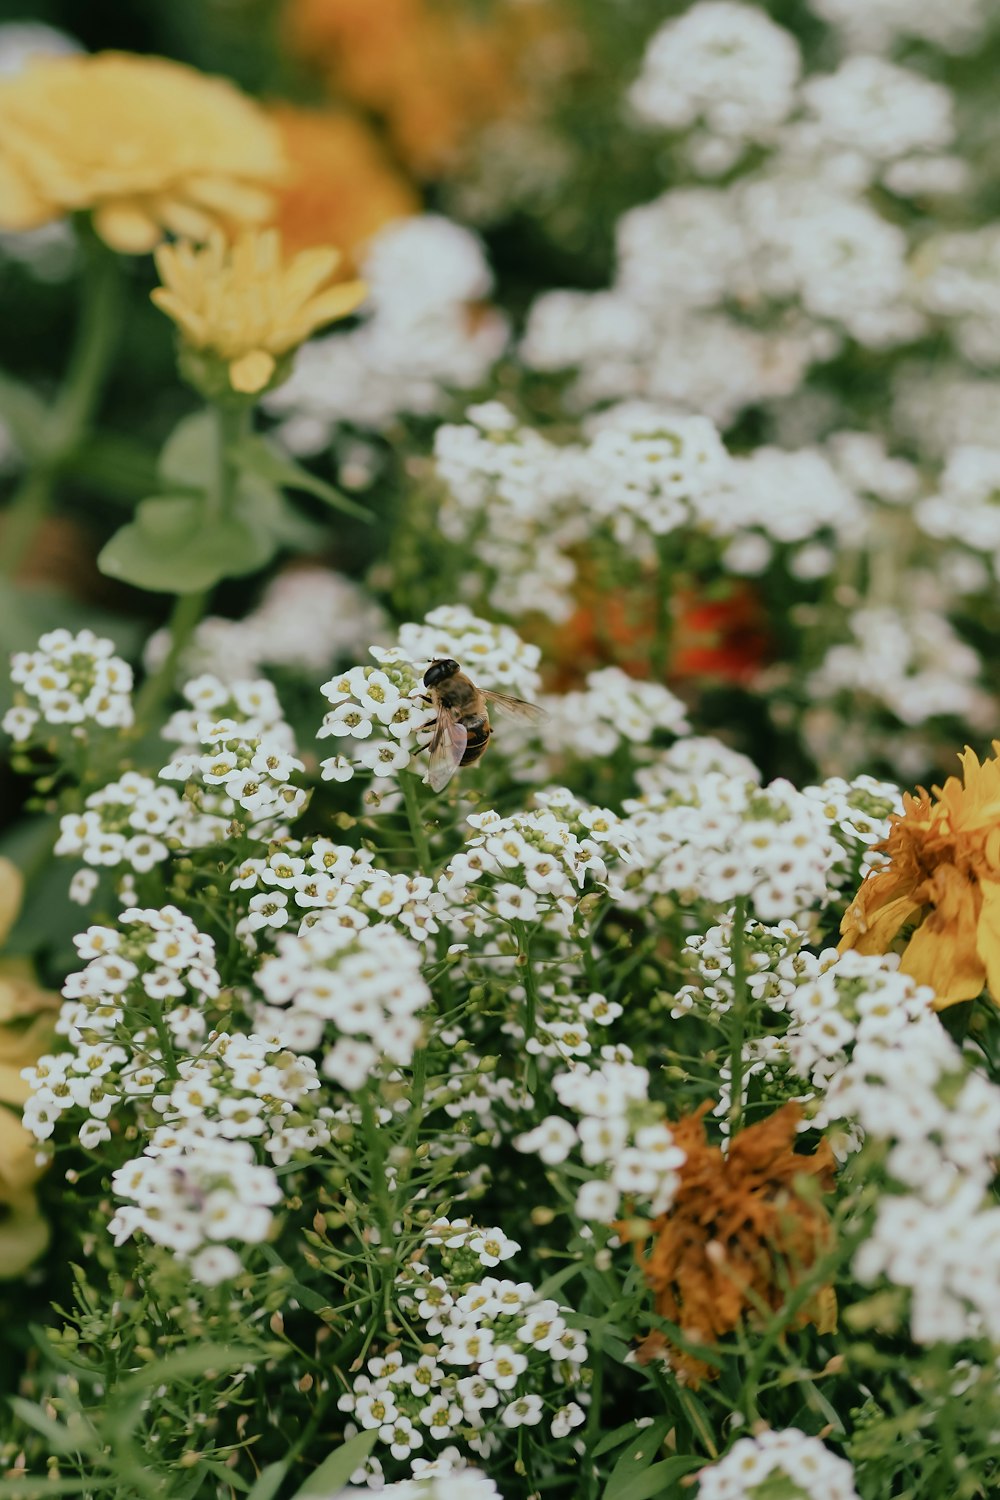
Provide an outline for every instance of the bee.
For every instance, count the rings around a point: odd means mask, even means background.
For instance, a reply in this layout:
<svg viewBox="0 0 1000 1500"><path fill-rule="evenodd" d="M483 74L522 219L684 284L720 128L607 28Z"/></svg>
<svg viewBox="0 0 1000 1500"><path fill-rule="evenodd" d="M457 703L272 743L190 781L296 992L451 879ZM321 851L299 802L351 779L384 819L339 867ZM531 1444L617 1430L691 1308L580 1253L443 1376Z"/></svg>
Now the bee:
<svg viewBox="0 0 1000 1500"><path fill-rule="evenodd" d="M429 784L435 792L441 792L461 766L471 765L480 760L487 749L492 732L488 709L491 704L517 717L532 719L543 715L541 709L520 699L480 689L460 668L458 662L451 659L438 659L431 662L424 674L423 682L437 715L429 745Z"/></svg>

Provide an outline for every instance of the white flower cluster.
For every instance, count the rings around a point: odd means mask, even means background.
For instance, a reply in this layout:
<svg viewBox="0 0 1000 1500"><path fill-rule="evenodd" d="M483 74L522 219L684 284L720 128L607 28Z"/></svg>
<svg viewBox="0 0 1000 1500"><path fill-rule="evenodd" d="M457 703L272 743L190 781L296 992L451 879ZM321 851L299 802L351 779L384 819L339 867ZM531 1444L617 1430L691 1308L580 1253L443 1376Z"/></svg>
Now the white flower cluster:
<svg viewBox="0 0 1000 1500"><path fill-rule="evenodd" d="M414 1478L392 1482L381 1486L378 1492L383 1500L504 1500L494 1481L480 1471L463 1465L458 1449L444 1449L445 1462L417 1459L413 1461ZM330 1500L350 1500L359 1493L355 1487L332 1496Z"/></svg>
<svg viewBox="0 0 1000 1500"><path fill-rule="evenodd" d="M930 538L955 542L988 556L994 578L1000 578L1000 449L965 445L952 450L941 476L937 492L921 500L914 509L918 525Z"/></svg>
<svg viewBox="0 0 1000 1500"><path fill-rule="evenodd" d="M421 1252L397 1278L396 1293L401 1310L424 1326L420 1358L408 1363L400 1350L368 1360L368 1374L360 1375L338 1403L360 1429L375 1429L392 1458L412 1463L414 1475L420 1474L415 1455L427 1439L439 1443L457 1440L485 1457L496 1449L504 1432L546 1423L551 1437L564 1438L585 1419L578 1402L561 1400L560 1388L578 1386L587 1353L586 1335L569 1326L557 1301L539 1298L531 1284L482 1274L514 1256L520 1247L499 1228L478 1229L465 1220L438 1220L428 1226ZM379 1487L382 1462L369 1459L369 1483ZM452 1462L461 1469L463 1460L457 1447L447 1468L438 1471L450 1477ZM441 1257L441 1271L429 1263L429 1256Z"/></svg>
<svg viewBox="0 0 1000 1500"><path fill-rule="evenodd" d="M358 769L389 778L408 768L428 742L435 715L422 680L427 665L435 658L454 658L479 687L530 698L537 694L539 649L523 643L510 627L482 621L465 606L444 606L429 613L422 623L408 622L399 629L397 646L387 650L371 647L378 667L355 666L324 684L321 690L333 707L325 716L317 737L336 737L348 751L322 761L323 779L350 780Z"/></svg>
<svg viewBox="0 0 1000 1500"><path fill-rule="evenodd" d="M705 417L680 414L639 401L617 406L591 419L587 429L591 436L580 478L581 498L595 522L607 522L617 542L629 548L650 554L649 537L661 538L685 526L708 527L727 507L720 497L727 494L734 477L732 462L713 423Z"/></svg>
<svg viewBox="0 0 1000 1500"><path fill-rule="evenodd" d="M211 615L200 622L182 657L182 669L191 676L208 675L246 691L240 684L257 678L263 667L279 667L310 675L330 669L340 661L354 659L371 644L388 638L388 624L383 611L357 582L338 572L312 565L283 571L268 586L258 606L238 620ZM150 637L143 656L148 669L154 670L163 661L170 644L168 632L160 631ZM204 705L213 710L220 704Z"/></svg>
<svg viewBox="0 0 1000 1500"><path fill-rule="evenodd" d="M836 883L843 886L848 880L852 887L872 870L885 863L887 857L872 848L889 836L892 816L903 812L902 793L897 785L862 774L848 780L841 777L829 777L820 784L803 788L803 795L821 809L831 828L849 854L860 855L860 866L855 858L844 865L838 881L838 871L833 872Z"/></svg>
<svg viewBox="0 0 1000 1500"><path fill-rule="evenodd" d="M685 734L689 727L684 704L666 687L660 683L632 678L618 667L608 667L587 673L584 687L561 695L546 695L540 701L546 715L534 731L544 751L555 760L569 755L587 759L611 755L623 744L633 749L650 745L657 734L676 736Z"/></svg>
<svg viewBox="0 0 1000 1500"><path fill-rule="evenodd" d="M285 751L294 752L294 738L285 718L274 686L268 679L222 680L210 673L204 673L182 685L181 695L191 707L173 712L162 731L163 737L189 750L199 746L204 740L203 727L221 721L238 725L240 733L246 738L259 737Z"/></svg>
<svg viewBox="0 0 1000 1500"><path fill-rule="evenodd" d="M691 802L697 800L697 789L706 776L715 775L760 784L760 772L748 757L712 737L688 735L659 755L650 765L639 767L634 774L641 793L650 798L671 797L680 802Z"/></svg>
<svg viewBox="0 0 1000 1500"><path fill-rule="evenodd" d="M430 1000L430 992L421 972L421 950L404 935L386 927L351 928L318 924L298 934L278 933L275 954L263 957L255 979L266 1003L255 1008L254 1026L298 1054L325 1048L320 1071L348 1091L360 1089L385 1058L395 1065L409 1064L421 1040L422 1026L417 1014Z"/></svg>
<svg viewBox="0 0 1000 1500"><path fill-rule="evenodd" d="M635 849L635 867L627 879L622 905L631 910L643 910L658 895L692 896L724 908L740 897L748 897L758 918L766 923L796 917L824 905L833 893L832 872L844 854L819 806L782 779L765 786L716 773L703 777L687 803L673 794L626 800L623 833Z"/></svg>
<svg viewBox="0 0 1000 1500"><path fill-rule="evenodd" d="M778 1431L764 1431L753 1437L741 1437L720 1461L699 1471L698 1500L754 1500L766 1491L764 1487L770 1477L775 1484L785 1481L780 1492L791 1500L859 1500L850 1463L834 1454L819 1439L794 1428Z"/></svg>
<svg viewBox="0 0 1000 1500"><path fill-rule="evenodd" d="M466 821L475 831L439 878L438 887L450 902L448 916L457 935L484 936L500 924L523 923L542 926L556 936L570 938L584 890L603 889L613 896L621 895L619 864L631 857L623 820L608 809L588 805L563 788L536 793L537 809L502 817L495 811L470 815Z"/></svg>
<svg viewBox="0 0 1000 1500"><path fill-rule="evenodd" d="M958 349L976 367L996 367L1000 362L1000 230L994 224L981 228L932 236L922 244L915 259L915 292L922 307L935 318L951 328Z"/></svg>
<svg viewBox="0 0 1000 1500"><path fill-rule="evenodd" d="M255 837L278 836L285 822L296 819L309 801L308 790L294 785L291 779L295 773L304 771L304 764L277 742L259 737L243 723L224 717L213 722L202 720L198 726L201 751L184 751L159 772L162 779L183 782L199 810L219 818L227 817L252 830Z"/></svg>
<svg viewBox="0 0 1000 1500"><path fill-rule="evenodd" d="M800 984L817 971L819 960L805 949L809 936L789 919L769 926L750 918L745 922L741 942L742 979L755 1003L781 1013ZM697 979L678 988L670 1014L676 1019L694 1011L715 1022L732 1008L735 991L736 968L733 950L733 911L727 912L718 924L685 940L684 967L693 966Z"/></svg>
<svg viewBox="0 0 1000 1500"><path fill-rule="evenodd" d="M649 1072L633 1062L628 1048L602 1048L601 1060L594 1068L583 1062L554 1076L551 1084L560 1103L580 1117L575 1124L559 1114L548 1117L513 1141L519 1151L537 1155L547 1166L561 1163L576 1151L591 1174L578 1191L574 1210L579 1218L608 1224L619 1215L623 1194L631 1206L640 1205L653 1215L665 1213L671 1205L680 1182L678 1171L686 1157L649 1098Z"/></svg>
<svg viewBox="0 0 1000 1500"><path fill-rule="evenodd" d="M468 230L438 215L423 215L391 223L373 237L359 269L369 289L359 328L309 342L300 349L292 377L266 399L265 407L283 420L278 433L291 451L305 456L328 447L333 431L343 424L380 431L402 414L430 415L445 407L451 390L468 390L482 384L507 343L509 325L501 314L484 306L494 283L480 239Z"/></svg>
<svg viewBox="0 0 1000 1500"><path fill-rule="evenodd" d="M871 55L855 55L846 59L835 73L811 78L803 86L802 97L808 111L810 144L814 150L851 152L874 163L889 162L917 152L939 152L951 143L954 133L951 91L908 70Z"/></svg>
<svg viewBox="0 0 1000 1500"><path fill-rule="evenodd" d="M440 930L437 918L445 903L429 876L389 872L376 867L372 852L318 838L304 842L286 840L266 856L246 858L236 870L229 889L257 891L250 899L248 915L237 925L237 934L252 948L258 941L250 936L265 928L282 929L299 913L298 931L304 932L318 925L357 931L377 921L393 921L416 941L426 941Z"/></svg>
<svg viewBox="0 0 1000 1500"><path fill-rule="evenodd" d="M856 545L865 532L865 507L821 452L811 449L792 452L765 446L745 458L732 460L731 491L718 493L715 510L705 516L715 533L730 537L723 562L727 571L745 576L762 573L773 557L776 545L790 549L788 570L799 579L811 580L829 574L836 560L835 548L849 539Z"/></svg>
<svg viewBox="0 0 1000 1500"><path fill-rule="evenodd" d="M59 730L68 725L73 739L86 739L88 722L103 729L125 729L133 723L131 692L133 678L130 666L114 653L114 643L85 629L75 634L62 628L43 633L34 651L13 653L10 675L15 687L14 706L5 713L1 727L21 745L34 740L39 722ZM45 739L52 736L46 731L41 731Z"/></svg>
<svg viewBox="0 0 1000 1500"><path fill-rule="evenodd" d="M911 1291L910 1334L919 1344L1000 1335L1000 1211L987 1197L1000 1147L1000 1089L968 1064L931 1009L934 993L897 970L897 958L830 953L821 956L821 971L789 998L790 1025L784 1044L794 1072L810 1081L820 1096L811 1108L813 1125L845 1125L848 1133L841 1150L869 1141L886 1145L885 1172L903 1191L885 1191L878 1200L873 1227L855 1257L854 1272L866 1284L883 1277Z"/></svg>
<svg viewBox="0 0 1000 1500"><path fill-rule="evenodd" d="M641 402L623 403L589 421L586 442L559 446L532 428L520 425L504 405L492 402L467 410L465 423L441 426L435 438L435 471L446 487L438 519L443 535L472 553L493 575L489 598L494 607L508 615L539 612L558 622L568 618L574 606L572 590L577 570L573 551L597 529L606 527L618 543L647 561L656 558L656 540L685 527L702 530L709 518L726 508L717 497L728 492L732 464L711 421ZM470 574L470 586L478 586L476 574Z"/></svg>
<svg viewBox="0 0 1000 1500"><path fill-rule="evenodd" d="M314 1062L282 1047L279 1041L259 1034L213 1033L207 1047L194 1058L182 1058L177 1062L176 1079L166 1079L150 1105L165 1126L154 1133L158 1146L193 1148L201 1139L259 1139L272 1161L280 1166L330 1140L322 1107L318 1115L314 1095L322 1088Z"/></svg>
<svg viewBox="0 0 1000 1500"><path fill-rule="evenodd" d="M809 0L810 7L819 17L840 29L849 45L860 50L887 50L901 39L920 39L947 51L962 52L973 49L990 14L989 0L952 0L945 5L939 0Z"/></svg>
<svg viewBox="0 0 1000 1500"><path fill-rule="evenodd" d="M435 470L446 488L437 521L445 538L468 549L494 573L496 579L488 599L493 607L510 616L537 611L557 621L565 620L572 608L570 592L577 570L567 551L586 536L587 522L569 503L583 469L578 445L556 446L532 428L520 425L506 406L495 401L468 408L462 424L441 424L434 436Z"/></svg>
<svg viewBox="0 0 1000 1500"><path fill-rule="evenodd" d="M848 624L853 640L831 646L817 668L806 679L806 690L815 704L847 697L856 709L859 694L882 705L902 723L911 727L941 716L955 716L971 727L986 728L995 721L996 701L981 686L982 665L978 651L963 641L946 615L932 608L871 605L852 611Z"/></svg>
<svg viewBox="0 0 1000 1500"><path fill-rule="evenodd" d="M267 1238L272 1222L271 1207L282 1200L282 1189L272 1169L256 1163L251 1146L243 1140L200 1139L192 1146L161 1145L155 1131L144 1153L112 1173L112 1189L117 1198L125 1199L108 1226L118 1246L138 1232L189 1262L193 1279L210 1286L236 1275L243 1268L239 1255L222 1241L234 1240L244 1245L260 1243Z"/></svg>
<svg viewBox="0 0 1000 1500"><path fill-rule="evenodd" d="M80 956L89 960L83 970L70 974L63 988L64 1001L55 1029L67 1039L72 1050L44 1056L23 1074L32 1091L24 1109L24 1125L40 1141L50 1137L61 1114L70 1112L84 1116L77 1135L87 1149L109 1138L107 1120L119 1100L144 1100L157 1091L174 1054L198 1050L207 1031L203 1002L218 995L220 986L212 940L175 906L158 909L129 908L120 914L118 927L92 926L74 940ZM128 1011L132 1055L117 1041Z"/></svg>
<svg viewBox="0 0 1000 1500"><path fill-rule="evenodd" d="M701 122L711 134L733 143L729 152L717 154L723 170L737 158L744 143L773 140L777 128L792 110L800 66L799 47L790 32L772 22L761 10L732 0L702 0L683 14L666 22L652 37L643 59L642 69L628 96L632 109L645 123L677 131Z"/></svg>
<svg viewBox="0 0 1000 1500"><path fill-rule="evenodd" d="M122 777L86 797L83 812L64 815L60 820L60 836L54 848L55 855L80 857L86 866L117 868L124 865L136 873L146 873L168 857L169 847L164 840L182 836L185 847L197 847L221 837L226 824L215 818L198 818L172 788L160 786L151 778L136 772L126 772ZM85 902L91 898L97 875L83 881L76 877L72 892Z"/></svg>

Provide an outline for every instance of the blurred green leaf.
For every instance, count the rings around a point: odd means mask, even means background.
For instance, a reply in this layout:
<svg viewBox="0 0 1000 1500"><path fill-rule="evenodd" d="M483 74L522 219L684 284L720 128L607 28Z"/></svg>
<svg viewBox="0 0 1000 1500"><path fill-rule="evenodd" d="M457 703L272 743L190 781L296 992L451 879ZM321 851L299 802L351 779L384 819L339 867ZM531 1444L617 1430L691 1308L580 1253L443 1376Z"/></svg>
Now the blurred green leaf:
<svg viewBox="0 0 1000 1500"><path fill-rule="evenodd" d="M602 1500L661 1500L671 1493L670 1487L677 1480L696 1469L703 1467L705 1460L688 1456L677 1456L654 1464L632 1478L625 1477L617 1484L614 1474L604 1492Z"/></svg>
<svg viewBox="0 0 1000 1500"><path fill-rule="evenodd" d="M301 490L314 496L333 508L369 523L375 519L370 511L351 500L334 487L316 476L261 437L251 437L242 442L230 452L230 457L239 469L257 476L282 487Z"/></svg>
<svg viewBox="0 0 1000 1500"><path fill-rule="evenodd" d="M375 1428L358 1433L338 1448L316 1469L295 1494L292 1500L329 1500L330 1495L346 1484L354 1471L363 1464L374 1446L378 1433Z"/></svg>
<svg viewBox="0 0 1000 1500"><path fill-rule="evenodd" d="M267 1466L259 1475L249 1494L248 1500L273 1500L280 1486L288 1471L288 1464L284 1462L279 1462Z"/></svg>
<svg viewBox="0 0 1000 1500"><path fill-rule="evenodd" d="M65 1424L47 1416L43 1410L33 1402L15 1396L8 1399L20 1420L44 1437L47 1447L55 1454L64 1454L89 1452L95 1445L97 1434L81 1421L72 1432Z"/></svg>
<svg viewBox="0 0 1000 1500"><path fill-rule="evenodd" d="M27 458L34 459L45 454L50 429L49 412L45 403L27 386L6 375L0 375L0 415L12 431L18 446Z"/></svg>
<svg viewBox="0 0 1000 1500"><path fill-rule="evenodd" d="M240 576L260 570L273 557L278 541L266 528L240 515L209 516L202 501L183 496L157 496L140 502L135 520L122 527L105 546L98 558L98 566L108 575L149 590L177 593L192 592L207 588L227 577Z"/></svg>
<svg viewBox="0 0 1000 1500"><path fill-rule="evenodd" d="M171 489L175 486L205 490L212 486L218 461L218 436L215 418L211 409L204 409L182 419L167 438L159 455L158 470L161 477Z"/></svg>

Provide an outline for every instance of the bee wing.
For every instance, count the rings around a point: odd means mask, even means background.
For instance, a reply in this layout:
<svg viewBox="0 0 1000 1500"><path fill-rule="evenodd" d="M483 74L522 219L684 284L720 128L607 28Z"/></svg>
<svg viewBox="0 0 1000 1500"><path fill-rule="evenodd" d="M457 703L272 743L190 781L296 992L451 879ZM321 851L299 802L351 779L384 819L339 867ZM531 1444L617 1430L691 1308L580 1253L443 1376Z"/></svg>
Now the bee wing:
<svg viewBox="0 0 1000 1500"><path fill-rule="evenodd" d="M535 720L545 717L545 711L538 706L515 697L486 690L481 690L483 696L489 704L495 706L508 715L525 720Z"/></svg>
<svg viewBox="0 0 1000 1500"><path fill-rule="evenodd" d="M460 766L468 741L468 730L446 710L439 710L429 747L429 784L436 793L442 791Z"/></svg>

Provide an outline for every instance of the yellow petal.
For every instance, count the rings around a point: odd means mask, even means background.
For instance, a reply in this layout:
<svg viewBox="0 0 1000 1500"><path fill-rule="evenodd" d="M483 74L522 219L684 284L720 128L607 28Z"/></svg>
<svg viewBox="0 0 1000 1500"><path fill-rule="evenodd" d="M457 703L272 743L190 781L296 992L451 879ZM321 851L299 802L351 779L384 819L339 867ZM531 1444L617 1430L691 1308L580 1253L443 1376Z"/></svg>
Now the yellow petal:
<svg viewBox="0 0 1000 1500"><path fill-rule="evenodd" d="M163 238L162 229L138 200L120 200L107 203L95 208L92 218L95 231L110 248L124 254L145 254L153 250Z"/></svg>
<svg viewBox="0 0 1000 1500"><path fill-rule="evenodd" d="M21 1275L43 1251L48 1243L50 1232L48 1223L42 1215L34 1194L24 1194L0 1206L0 1279L10 1279Z"/></svg>
<svg viewBox="0 0 1000 1500"><path fill-rule="evenodd" d="M1000 883L993 881L983 881L981 885L982 902L977 929L977 947L979 957L985 969L987 990L995 1004L1000 1005Z"/></svg>
<svg viewBox="0 0 1000 1500"><path fill-rule="evenodd" d="M939 1009L976 997L982 990L985 980L985 968L977 948L977 932L981 903L979 888L968 882L953 866L939 866L931 879L935 908L915 932L903 952L900 968L919 983L929 985L936 993L935 1007Z"/></svg>
<svg viewBox="0 0 1000 1500"><path fill-rule="evenodd" d="M236 391L245 394L255 394L263 389L270 379L276 366L276 362L272 355L263 350L255 350L230 364L229 370L231 387Z"/></svg>
<svg viewBox="0 0 1000 1500"><path fill-rule="evenodd" d="M308 304L307 309L313 327L318 327L325 323L347 316L357 308L367 297L368 291L366 283L359 280L336 285L321 293Z"/></svg>
<svg viewBox="0 0 1000 1500"><path fill-rule="evenodd" d="M6 940L20 909L23 892L23 880L18 868L7 857L0 857L0 945Z"/></svg>

